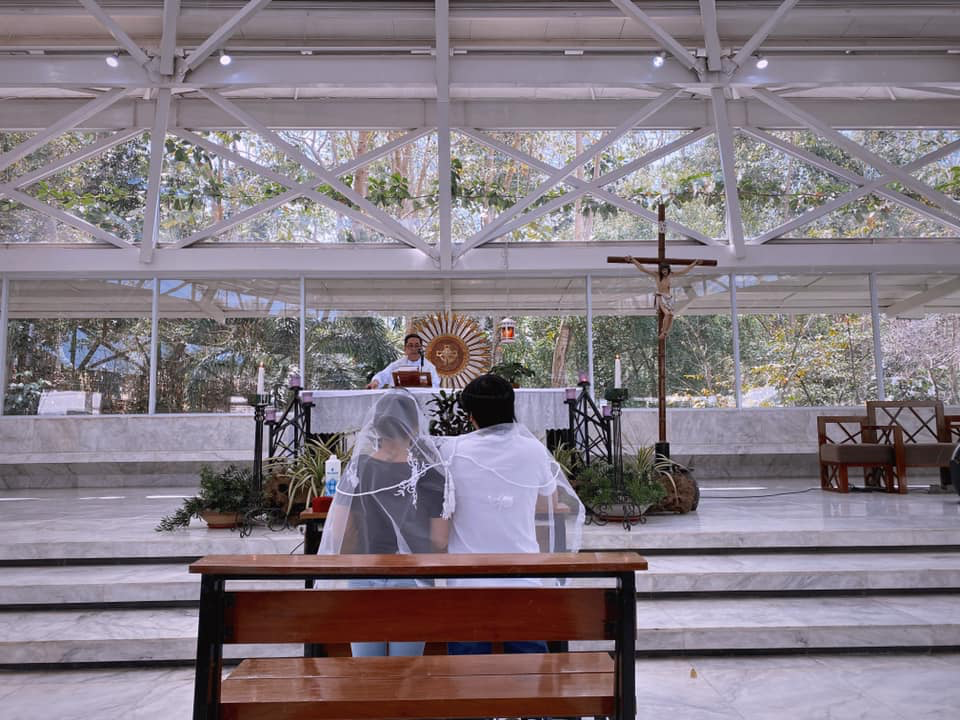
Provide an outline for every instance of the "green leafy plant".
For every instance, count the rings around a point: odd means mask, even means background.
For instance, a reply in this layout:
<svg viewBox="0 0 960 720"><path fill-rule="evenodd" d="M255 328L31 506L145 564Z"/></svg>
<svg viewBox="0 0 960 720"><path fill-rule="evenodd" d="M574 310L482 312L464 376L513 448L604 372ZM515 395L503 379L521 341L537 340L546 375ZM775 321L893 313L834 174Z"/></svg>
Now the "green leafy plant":
<svg viewBox="0 0 960 720"><path fill-rule="evenodd" d="M535 374L533 370L518 362L505 362L492 366L490 373L501 377L514 385L518 385L523 377L533 377Z"/></svg>
<svg viewBox="0 0 960 720"><path fill-rule="evenodd" d="M663 499L667 494L663 484L660 480L661 471L653 458L653 450L645 447L635 457L624 457L622 483L622 487L618 487L615 466L604 461L596 461L582 468L576 473L574 485L578 495L584 504L593 511L623 503L625 499L645 510Z"/></svg>
<svg viewBox="0 0 960 720"><path fill-rule="evenodd" d="M303 451L289 468L289 482L287 490L288 497L286 511L290 514L295 503L304 502L306 507L310 506L311 498L326 495L325 480L325 463L335 453L345 467L352 453L352 446L346 447L344 441L345 436L341 433L337 433L324 440L316 439L307 443Z"/></svg>
<svg viewBox="0 0 960 720"><path fill-rule="evenodd" d="M41 378L34 378L33 371L25 370L15 374L9 385L4 400L4 413L11 415L29 415L37 413L40 397L44 391L53 388L53 383Z"/></svg>
<svg viewBox="0 0 960 720"><path fill-rule="evenodd" d="M163 517L155 529L159 531L167 531L182 527L187 527L193 518L200 518L203 512L242 513L257 503L256 493L252 485L252 471L248 468L231 465L218 472L208 465L202 465L200 472L200 489L196 496L185 499L181 507L173 514Z"/></svg>
<svg viewBox="0 0 960 720"><path fill-rule="evenodd" d="M460 404L460 390L449 393L441 389L432 399L427 402L427 406L435 406L428 412L432 417L429 422L429 431L431 435L440 436L456 436L468 433L474 429L469 417Z"/></svg>
<svg viewBox="0 0 960 720"><path fill-rule="evenodd" d="M579 452L575 446L567 443L559 443L551 452L554 460L560 467L568 479L574 478L575 473L581 462Z"/></svg>

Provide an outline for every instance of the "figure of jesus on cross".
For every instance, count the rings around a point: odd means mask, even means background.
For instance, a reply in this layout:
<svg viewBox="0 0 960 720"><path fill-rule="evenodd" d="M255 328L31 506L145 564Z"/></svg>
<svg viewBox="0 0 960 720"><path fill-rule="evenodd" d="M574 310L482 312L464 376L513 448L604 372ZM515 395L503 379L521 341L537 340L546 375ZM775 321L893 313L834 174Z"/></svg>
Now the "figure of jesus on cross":
<svg viewBox="0 0 960 720"><path fill-rule="evenodd" d="M676 308L671 285L671 277L683 275L689 272L697 265L708 266L717 266L717 260L709 260L682 258L667 258L665 251L666 228L665 205L661 202L658 206L658 256L654 258L635 258L631 256L619 257L611 256L607 258L607 263L628 263L654 278L656 283L655 304L658 320L658 375L659 441L656 447L656 453L669 458L669 445L666 439L666 337L672 325ZM687 266L682 270L672 271L673 264ZM657 267L656 271L648 269L643 265L653 265Z"/></svg>

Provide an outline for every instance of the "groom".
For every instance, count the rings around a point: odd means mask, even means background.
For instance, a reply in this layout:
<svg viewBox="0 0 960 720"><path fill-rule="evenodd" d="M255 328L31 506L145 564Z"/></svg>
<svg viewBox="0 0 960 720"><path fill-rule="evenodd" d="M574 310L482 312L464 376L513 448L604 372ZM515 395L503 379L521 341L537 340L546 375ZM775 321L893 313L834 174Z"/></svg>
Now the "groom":
<svg viewBox="0 0 960 720"><path fill-rule="evenodd" d="M539 496L553 496L557 489L557 482L547 449L524 428L516 424L514 413L514 392L511 384L499 376L488 374L475 379L462 390L460 402L477 430L442 446L449 475L453 479L455 504L451 519L448 553L534 553L542 551L536 534L535 515ZM448 645L449 654L482 654L491 652L491 642L455 642ZM544 642L504 642L505 652L548 652ZM496 579L495 586L522 585L540 586L536 579ZM458 586L490 586L491 580L462 579L447 581Z"/></svg>

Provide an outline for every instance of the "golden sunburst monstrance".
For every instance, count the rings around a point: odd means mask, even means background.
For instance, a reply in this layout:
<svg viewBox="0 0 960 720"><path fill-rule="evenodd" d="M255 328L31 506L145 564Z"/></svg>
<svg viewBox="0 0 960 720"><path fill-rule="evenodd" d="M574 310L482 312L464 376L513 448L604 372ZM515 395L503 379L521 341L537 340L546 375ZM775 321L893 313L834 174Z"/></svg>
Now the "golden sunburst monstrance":
<svg viewBox="0 0 960 720"><path fill-rule="evenodd" d="M456 313L439 313L419 320L415 324L412 331L420 335L424 343L426 356L436 367L441 379L441 386L445 388L462 388L476 377L489 371L491 360L491 347L487 335L472 318Z"/></svg>

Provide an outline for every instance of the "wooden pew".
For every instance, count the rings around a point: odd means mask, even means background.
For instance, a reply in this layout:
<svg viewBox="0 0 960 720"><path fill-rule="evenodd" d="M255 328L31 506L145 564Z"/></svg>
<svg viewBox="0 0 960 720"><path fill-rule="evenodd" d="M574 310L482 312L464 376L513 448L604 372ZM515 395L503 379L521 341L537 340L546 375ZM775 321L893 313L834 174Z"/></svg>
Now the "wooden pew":
<svg viewBox="0 0 960 720"><path fill-rule="evenodd" d="M208 556L190 565L190 572L202 574L194 710L194 719L261 720L305 720L309 718L434 718L602 716L631 720L635 717L634 649L636 626L635 572L646 569L646 560L633 552L491 555L284 555ZM613 658L606 652L474 656L274 658L245 660L222 681L224 643L342 643L372 641L519 641L613 640ZM452 578L489 578L558 577L608 579L604 587L392 587L373 589L227 590L226 581L247 579Z"/></svg>

